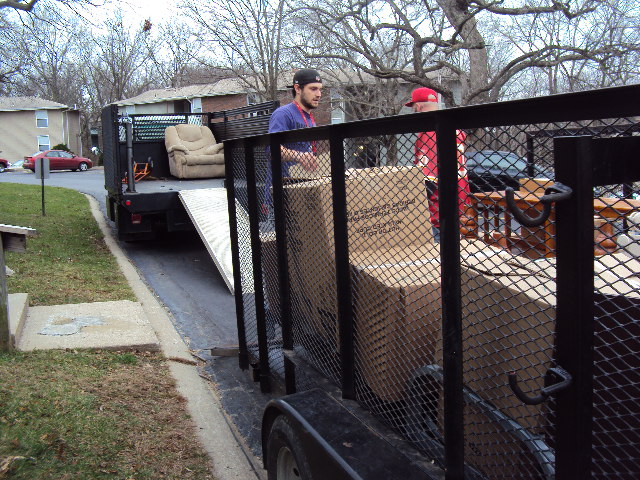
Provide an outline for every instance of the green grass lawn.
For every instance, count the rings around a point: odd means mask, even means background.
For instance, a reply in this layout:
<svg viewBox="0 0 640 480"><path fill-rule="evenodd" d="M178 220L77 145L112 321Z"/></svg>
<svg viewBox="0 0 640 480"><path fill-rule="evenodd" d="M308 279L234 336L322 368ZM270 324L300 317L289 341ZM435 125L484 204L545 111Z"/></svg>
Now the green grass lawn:
<svg viewBox="0 0 640 480"><path fill-rule="evenodd" d="M169 479L182 480L211 480L209 457L195 440L194 426L185 409L185 400L177 392L165 359L159 353L146 353L91 351L53 351L0 353L0 479L23 480L90 480L94 479L143 480Z"/></svg>
<svg viewBox="0 0 640 480"><path fill-rule="evenodd" d="M182 479L212 480L209 458L198 441L183 398L177 391L165 358L160 353L54 350L29 352L0 352L0 479L47 480L78 480L107 479L129 480ZM41 212L41 187L2 183L0 187L0 223L35 228L38 237L27 239L27 253L6 252L6 263L16 273L8 279L9 293L28 293L31 306L136 299L105 243L103 236L91 212L87 198L76 191L53 187L45 187L46 217Z"/></svg>
<svg viewBox="0 0 640 480"><path fill-rule="evenodd" d="M39 236L27 239L27 253L6 252L6 265L16 272L7 281L9 293L28 293L30 306L122 300L137 300L106 245L102 233L90 211L88 200L84 195L76 191L54 187L45 187L45 216L42 215L41 186L1 183L0 190L0 223L35 228Z"/></svg>

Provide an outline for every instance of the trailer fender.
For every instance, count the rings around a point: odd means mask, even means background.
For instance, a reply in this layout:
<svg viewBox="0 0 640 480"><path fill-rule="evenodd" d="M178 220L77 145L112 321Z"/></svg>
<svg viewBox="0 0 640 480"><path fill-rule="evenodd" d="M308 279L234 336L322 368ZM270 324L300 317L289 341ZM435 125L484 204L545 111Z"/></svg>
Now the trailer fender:
<svg viewBox="0 0 640 480"><path fill-rule="evenodd" d="M417 462L416 457L407 453L412 448L405 442L400 446L390 440L391 432L378 430L367 422L364 415L357 414L358 407L346 401L335 398L322 389L315 389L286 396L270 401L263 414L262 427L262 447L264 464L269 473L275 471L273 463L278 457L277 449L287 448L284 458L294 458L297 465L296 478L310 479L355 480L412 480L441 478L442 471L422 459ZM278 478L269 474L269 480ZM303 474L308 467L309 475Z"/></svg>
<svg viewBox="0 0 640 480"><path fill-rule="evenodd" d="M361 478L331 446L311 423L319 416L330 416L329 411L322 412L317 410L326 404L321 398L328 397L325 392L318 390L313 390L308 392L286 396L269 402L263 414L261 436L264 469L269 470L269 455L277 455L277 452L269 452L270 440L274 442L274 435L282 436L282 423L291 426L291 432L287 442L292 444L292 450L301 472L306 473L308 468L310 478L318 478L318 473L322 472L322 478L329 478L337 480L361 480ZM302 478L307 480L307 475L302 474ZM277 431L274 433L274 425Z"/></svg>

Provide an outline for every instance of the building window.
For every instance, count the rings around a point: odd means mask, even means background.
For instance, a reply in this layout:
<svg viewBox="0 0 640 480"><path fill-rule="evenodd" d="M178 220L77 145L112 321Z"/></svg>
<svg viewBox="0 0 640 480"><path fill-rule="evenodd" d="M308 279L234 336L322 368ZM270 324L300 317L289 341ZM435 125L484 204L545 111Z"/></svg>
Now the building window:
<svg viewBox="0 0 640 480"><path fill-rule="evenodd" d="M345 123L345 102L340 93L332 90L330 93L331 103L331 124Z"/></svg>
<svg viewBox="0 0 640 480"><path fill-rule="evenodd" d="M42 135L37 137L39 151L44 151L50 149L50 144L49 135Z"/></svg>
<svg viewBox="0 0 640 480"><path fill-rule="evenodd" d="M191 113L201 113L202 111L202 103L201 98L193 98L191 101Z"/></svg>
<svg viewBox="0 0 640 480"><path fill-rule="evenodd" d="M254 105L260 103L260 98L259 94L254 92L249 92L251 93L247 93L247 105Z"/></svg>
<svg viewBox="0 0 640 480"><path fill-rule="evenodd" d="M36 123L37 127L41 128L45 128L48 127L48 112L45 110L37 110L36 112L35 110L36 119Z"/></svg>

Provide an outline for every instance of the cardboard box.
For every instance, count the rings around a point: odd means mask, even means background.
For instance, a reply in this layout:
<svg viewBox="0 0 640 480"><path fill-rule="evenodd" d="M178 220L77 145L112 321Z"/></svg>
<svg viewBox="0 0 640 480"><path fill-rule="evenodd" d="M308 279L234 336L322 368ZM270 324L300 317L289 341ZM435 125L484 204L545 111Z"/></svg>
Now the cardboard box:
<svg viewBox="0 0 640 480"><path fill-rule="evenodd" d="M353 171L346 177L346 191L349 251L352 264L376 261L377 252L392 249L415 250L417 246L432 244L433 236L429 217L422 172L416 167L385 167ZM332 192L330 179L324 178L286 186L284 191L289 253L289 269L300 273L301 282L298 291L293 292L309 310L305 312L316 331L337 347L337 312L334 233Z"/></svg>
<svg viewBox="0 0 640 480"><path fill-rule="evenodd" d="M307 171L298 164L291 166L289 170L289 174L290 178L299 179L315 179L323 177L331 177L331 167L330 156L328 152L321 152L316 155L316 161L318 168L313 171Z"/></svg>
<svg viewBox="0 0 640 480"><path fill-rule="evenodd" d="M441 276L439 244L429 244L410 248L396 248L363 253L362 258L370 261L353 263L352 270L354 317L358 364L362 375L367 384L378 397L388 403L404 399L409 378L419 368L428 365L442 363L437 351L441 346ZM461 239L461 252L465 255L482 252L489 258L500 255L501 250L494 248L479 240Z"/></svg>
<svg viewBox="0 0 640 480"><path fill-rule="evenodd" d="M422 366L435 363L437 338L441 330L441 313L440 270L437 261L426 261L416 265L403 265L354 267L354 315L356 354L358 368L364 380L376 395L385 402L395 402L403 399L406 385L411 374Z"/></svg>
<svg viewBox="0 0 640 480"><path fill-rule="evenodd" d="M516 371L524 391L537 393L544 385L544 375L551 365L553 352L555 323L555 290L554 275L530 265L534 262L508 255L493 256L472 255L462 259L461 283L462 289L462 317L464 377L464 384L483 398L491 402L504 413L517 420L525 427L538 432L541 407L524 405L512 392L507 381L507 372Z"/></svg>

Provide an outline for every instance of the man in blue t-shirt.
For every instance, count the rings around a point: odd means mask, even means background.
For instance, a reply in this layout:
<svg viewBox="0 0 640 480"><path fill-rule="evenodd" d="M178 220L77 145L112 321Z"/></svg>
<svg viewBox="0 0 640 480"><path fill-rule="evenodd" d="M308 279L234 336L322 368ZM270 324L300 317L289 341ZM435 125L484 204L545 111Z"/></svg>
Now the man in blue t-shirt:
<svg viewBox="0 0 640 480"><path fill-rule="evenodd" d="M317 107L322 94L322 81L318 71L310 69L301 69L295 73L292 85L287 87L292 89L293 101L276 109L271 116L269 126L269 133L305 128L317 126L311 111ZM315 142L299 142L281 145L282 173L283 177L289 176L289 168L297 162L307 171L315 171L317 167L315 147ZM272 209L271 188L271 168L267 168L263 213L270 214Z"/></svg>

